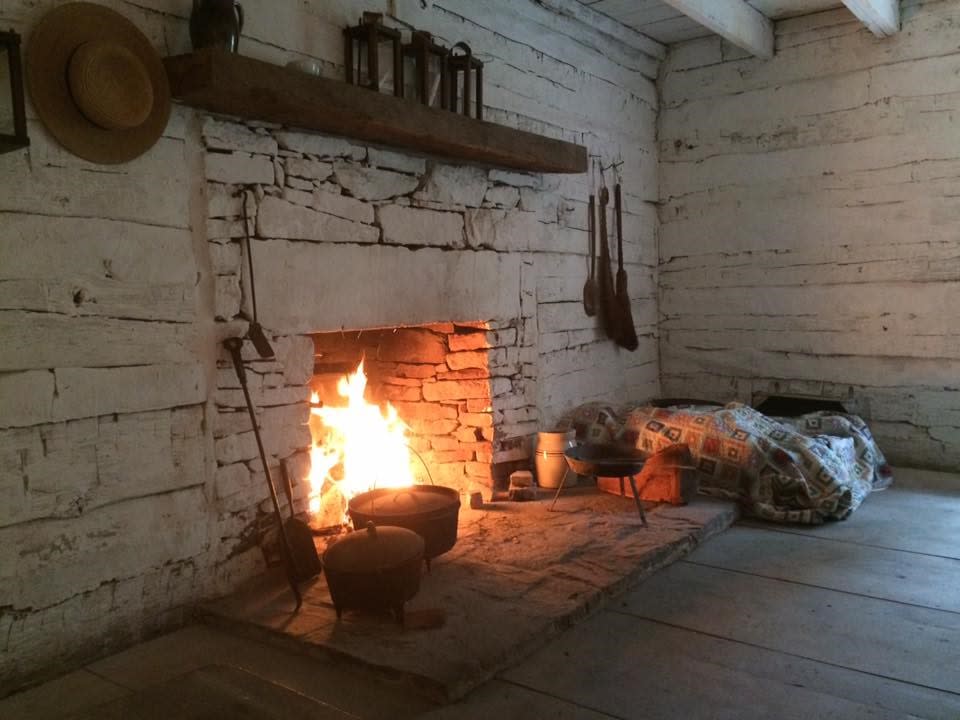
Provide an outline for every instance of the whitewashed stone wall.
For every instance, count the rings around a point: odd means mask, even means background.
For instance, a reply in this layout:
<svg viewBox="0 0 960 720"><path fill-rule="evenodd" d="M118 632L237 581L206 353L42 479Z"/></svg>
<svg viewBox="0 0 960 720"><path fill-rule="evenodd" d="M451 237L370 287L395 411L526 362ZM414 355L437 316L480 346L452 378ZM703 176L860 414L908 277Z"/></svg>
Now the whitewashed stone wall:
<svg viewBox="0 0 960 720"><path fill-rule="evenodd" d="M306 333L330 329L466 318L500 320L517 333L520 375L531 378L514 416L518 429L535 429L522 408L538 407L538 423L548 423L569 405L588 399L645 398L658 392L655 292L657 216L655 120L657 59L625 45L621 28L599 32L534 2L515 0L302 3L244 0L247 22L243 53L278 63L309 55L321 61L327 75L340 76L341 28L367 10L383 10L450 43L465 39L485 62L487 117L496 122L584 143L605 161L624 160L628 236L626 250L641 349L633 355L616 350L582 313L579 299L586 266L586 176L531 177L496 171L471 171L367 147L364 157L311 150L310 141L330 148L331 139L285 134L277 129L222 125L222 137L190 109L176 107L162 140L144 156L122 167L92 166L57 147L29 107L31 148L0 157L0 635L0 695L28 680L52 674L180 622L193 601L230 590L264 565L255 532L263 493L239 396L218 341L245 328L236 199L207 189L241 182L254 185L263 272L262 315L280 353L277 361L262 363L249 354L252 382L273 457L295 457L305 442ZM141 28L163 55L188 51L189 0L106 0ZM0 23L25 35L57 0L1 0ZM392 285L397 278L420 279L419 313L400 318ZM366 292L356 304L337 303L343 289L356 290L357 276L342 271L361 251ZM326 192L330 172L342 194Z"/></svg>
<svg viewBox="0 0 960 720"><path fill-rule="evenodd" d="M844 9L777 23L777 55L771 62L752 59L714 37L672 47L662 73L660 130L662 219L660 256L661 356L663 393L748 401L762 394L800 394L838 399L867 419L892 462L954 470L960 465L960 334L953 312L960 306L960 204L960 132L957 119L960 106L960 1L904 1L902 32L878 41Z"/></svg>

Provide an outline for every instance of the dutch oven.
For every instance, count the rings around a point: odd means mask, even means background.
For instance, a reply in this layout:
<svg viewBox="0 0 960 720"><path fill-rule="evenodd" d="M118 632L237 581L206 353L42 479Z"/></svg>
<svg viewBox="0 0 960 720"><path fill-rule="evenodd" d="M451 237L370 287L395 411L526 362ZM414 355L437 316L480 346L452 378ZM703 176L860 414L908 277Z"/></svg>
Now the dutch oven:
<svg viewBox="0 0 960 720"><path fill-rule="evenodd" d="M402 624L404 603L419 593L421 569L424 554L424 540L413 531L397 527L377 527L371 522L364 530L352 532L329 547L323 557L323 566L332 600L339 619L344 609L392 610Z"/></svg>
<svg viewBox="0 0 960 720"><path fill-rule="evenodd" d="M364 528L370 521L379 527L386 526L402 527L413 531L422 537L425 542L424 556L429 567L430 560L450 550L456 544L460 504L459 493L451 488L429 485L415 485L401 489L381 488L359 494L349 501L348 510L355 528Z"/></svg>

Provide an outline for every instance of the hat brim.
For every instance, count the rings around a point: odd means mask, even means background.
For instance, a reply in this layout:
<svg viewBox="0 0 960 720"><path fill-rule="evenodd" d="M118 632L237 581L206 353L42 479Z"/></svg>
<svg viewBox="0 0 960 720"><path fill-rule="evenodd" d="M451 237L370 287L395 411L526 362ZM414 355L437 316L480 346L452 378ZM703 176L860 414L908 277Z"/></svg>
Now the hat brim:
<svg viewBox="0 0 960 720"><path fill-rule="evenodd" d="M160 57L143 33L131 22L111 9L88 2L76 2L60 6L49 12L34 29L26 51L26 75L32 101L38 115L52 135L66 148L81 158L100 164L115 164L127 162L142 154L156 143L166 127L170 111L170 92L168 80ZM137 127L121 130L106 130L87 119L75 104L69 88L67 70L71 56L79 46L91 40L107 40L124 46L138 57L146 69L153 88L153 104L147 119Z"/></svg>

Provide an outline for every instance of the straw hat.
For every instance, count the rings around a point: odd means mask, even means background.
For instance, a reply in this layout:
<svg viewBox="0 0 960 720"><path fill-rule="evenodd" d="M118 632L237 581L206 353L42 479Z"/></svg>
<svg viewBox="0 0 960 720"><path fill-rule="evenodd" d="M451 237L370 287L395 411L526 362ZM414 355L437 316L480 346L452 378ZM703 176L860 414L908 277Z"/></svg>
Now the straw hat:
<svg viewBox="0 0 960 720"><path fill-rule="evenodd" d="M74 2L57 7L45 16L32 33L26 56L26 73L32 100L39 116L53 136L67 149L84 159L103 164L123 163L141 155L157 141L166 126L170 110L170 90L162 62L154 48L137 27L113 10L87 2Z"/></svg>

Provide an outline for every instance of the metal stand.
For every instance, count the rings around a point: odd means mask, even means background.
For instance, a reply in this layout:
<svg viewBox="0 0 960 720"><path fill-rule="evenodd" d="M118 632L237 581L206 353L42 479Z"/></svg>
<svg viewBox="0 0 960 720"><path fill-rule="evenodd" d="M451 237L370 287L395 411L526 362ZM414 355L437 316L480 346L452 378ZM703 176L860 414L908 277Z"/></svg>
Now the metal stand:
<svg viewBox="0 0 960 720"><path fill-rule="evenodd" d="M570 468L567 467L555 494L554 498L548 510L549 512L553 511L562 490L565 485L566 479L570 472Z"/></svg>
<svg viewBox="0 0 960 720"><path fill-rule="evenodd" d="M639 497L639 493L634 476L631 475L627 477L629 481L633 494L637 509L644 527L647 527L647 523L644 512L642 502Z"/></svg>
<svg viewBox="0 0 960 720"><path fill-rule="evenodd" d="M632 490L633 496L641 522L643 527L647 527L648 525L642 503L639 497L639 493L634 476L630 475L621 478L621 487L624 480L628 481ZM566 478L570 471L568 467L558 487L548 511L552 512L559 498L561 492L565 485ZM597 478L594 474L593 479L596 484Z"/></svg>

